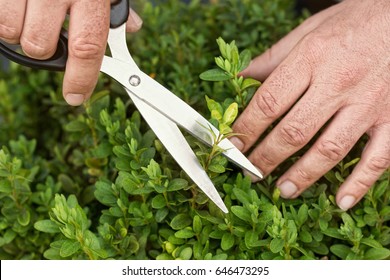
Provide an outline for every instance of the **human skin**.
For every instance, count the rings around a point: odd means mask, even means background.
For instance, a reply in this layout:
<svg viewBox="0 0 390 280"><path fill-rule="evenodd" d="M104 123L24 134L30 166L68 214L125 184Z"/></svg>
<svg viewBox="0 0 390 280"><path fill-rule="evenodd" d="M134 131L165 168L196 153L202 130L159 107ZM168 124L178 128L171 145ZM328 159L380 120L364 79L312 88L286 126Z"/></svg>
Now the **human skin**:
<svg viewBox="0 0 390 280"><path fill-rule="evenodd" d="M63 95L68 104L76 106L81 104L90 97L96 84L106 46L109 28L110 0L0 0L0 39L13 44L20 44L26 55L37 59L48 59L55 53L61 29L67 14L69 14L68 44L69 52L63 83ZM127 32L134 32L141 28L143 22L134 11L130 10L127 26Z"/></svg>
<svg viewBox="0 0 390 280"><path fill-rule="evenodd" d="M248 151L271 124L284 115L269 134L250 153L249 158L264 175L271 173L279 164L306 145L320 129L324 129L319 137L304 155L285 172L276 183L283 198L295 198L344 158L362 135L367 134L369 139L354 170L340 187L336 196L336 202L341 209L346 210L354 206L366 193L390 165L390 0L346 0L311 17L264 53L253 60L248 68L242 72L242 76L250 76L264 81L245 110L234 124L232 129L239 135L230 140L243 152Z"/></svg>

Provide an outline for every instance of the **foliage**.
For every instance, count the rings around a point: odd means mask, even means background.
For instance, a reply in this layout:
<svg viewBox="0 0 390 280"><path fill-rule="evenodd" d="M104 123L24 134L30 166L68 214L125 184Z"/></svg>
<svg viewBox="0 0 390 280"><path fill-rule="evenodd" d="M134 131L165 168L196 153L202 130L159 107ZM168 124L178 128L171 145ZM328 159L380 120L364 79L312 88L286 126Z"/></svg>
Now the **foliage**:
<svg viewBox="0 0 390 280"><path fill-rule="evenodd" d="M244 78L238 74L247 67L251 60L251 55L250 50L246 49L240 53L234 41L228 44L221 37L217 39L217 42L222 56L215 57L215 62L219 68L210 69L200 74L201 79L209 81L230 81L230 85L231 85L236 94L236 102L241 105L239 106L244 109L251 98L255 90L260 86L260 82L252 78ZM252 91L248 92L249 88Z"/></svg>
<svg viewBox="0 0 390 280"><path fill-rule="evenodd" d="M229 210L228 214L222 213L180 169L144 121L119 85L103 75L91 100L79 108L71 108L62 100L61 87L62 74L28 69L12 64L9 72L1 72L0 78L0 259L290 259L389 259L390 255L390 171L385 173L360 203L348 212L341 211L335 204L334 195L341 182L348 176L357 160L365 139L361 140L345 159L299 198L292 200L283 200L275 189L276 180L301 154L292 157L261 182L254 184L223 157L215 157L214 170L210 175ZM199 79L199 74L213 67L213 57L220 55L215 39L221 37L228 42L235 40L238 49L248 49L253 53L261 52L294 27L298 22L287 0L242 1L238 0L219 1L212 5L193 1L187 5L179 1L162 1L158 6L140 2L138 6L145 23L141 32L129 36L129 44L141 68L171 89L205 116L209 116L205 94L226 109L236 99L236 92L222 82L211 83ZM189 135L188 140L198 153L201 149Z"/></svg>

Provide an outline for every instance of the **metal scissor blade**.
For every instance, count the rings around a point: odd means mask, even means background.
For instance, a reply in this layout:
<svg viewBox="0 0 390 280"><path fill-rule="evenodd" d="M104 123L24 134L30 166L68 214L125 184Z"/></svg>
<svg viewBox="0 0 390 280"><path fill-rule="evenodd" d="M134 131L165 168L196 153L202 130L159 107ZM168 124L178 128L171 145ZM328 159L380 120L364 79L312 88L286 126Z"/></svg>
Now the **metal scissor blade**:
<svg viewBox="0 0 390 280"><path fill-rule="evenodd" d="M108 74L119 82L135 96L151 106L165 116L208 145L213 145L213 136L209 129L213 129L214 134L219 135L219 131L199 113L186 103L163 86L137 68L115 59L107 57L103 59L102 71ZM224 139L219 145L228 159L237 165L261 179L263 178L262 174L258 170L228 139ZM135 83L130 80L138 81Z"/></svg>
<svg viewBox="0 0 390 280"><path fill-rule="evenodd" d="M224 213L229 213L225 205L207 174L204 170L176 124L166 117L135 96L125 87L125 89L135 105L145 120L168 151L186 173L197 185ZM130 65L134 69L140 70L128 51L125 38L125 24L109 31L108 42L113 58L120 60ZM113 68L105 67L107 63L103 62L101 71L109 75L108 71ZM104 60L108 60L107 56Z"/></svg>
<svg viewBox="0 0 390 280"><path fill-rule="evenodd" d="M229 213L224 203L213 184L201 165L184 137L175 123L173 122L141 100L133 96L133 94L126 89L126 90L136 106L150 127L176 161L186 173L210 199L225 213Z"/></svg>

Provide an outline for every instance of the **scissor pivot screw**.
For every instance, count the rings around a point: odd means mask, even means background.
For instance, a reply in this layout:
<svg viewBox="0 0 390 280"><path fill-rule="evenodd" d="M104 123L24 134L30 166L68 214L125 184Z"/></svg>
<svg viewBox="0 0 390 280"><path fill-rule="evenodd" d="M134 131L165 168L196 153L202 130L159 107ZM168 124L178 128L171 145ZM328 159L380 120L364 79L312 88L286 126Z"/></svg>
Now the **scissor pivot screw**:
<svg viewBox="0 0 390 280"><path fill-rule="evenodd" d="M138 86L139 85L141 81L140 77L136 75L132 75L131 77L130 75L129 81L130 85L134 86Z"/></svg>

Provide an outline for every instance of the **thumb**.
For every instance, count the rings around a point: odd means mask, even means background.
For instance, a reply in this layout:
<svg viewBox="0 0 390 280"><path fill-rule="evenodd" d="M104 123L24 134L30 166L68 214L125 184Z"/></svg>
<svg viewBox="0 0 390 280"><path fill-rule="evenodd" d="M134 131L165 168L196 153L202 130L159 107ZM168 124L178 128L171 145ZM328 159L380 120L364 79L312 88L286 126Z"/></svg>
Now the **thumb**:
<svg viewBox="0 0 390 280"><path fill-rule="evenodd" d="M314 15L307 19L300 25L280 40L270 48L263 53L252 60L249 66L240 73L243 77L251 77L263 82L273 71L287 56L302 38L315 29L330 17L339 12L341 3L333 6Z"/></svg>

